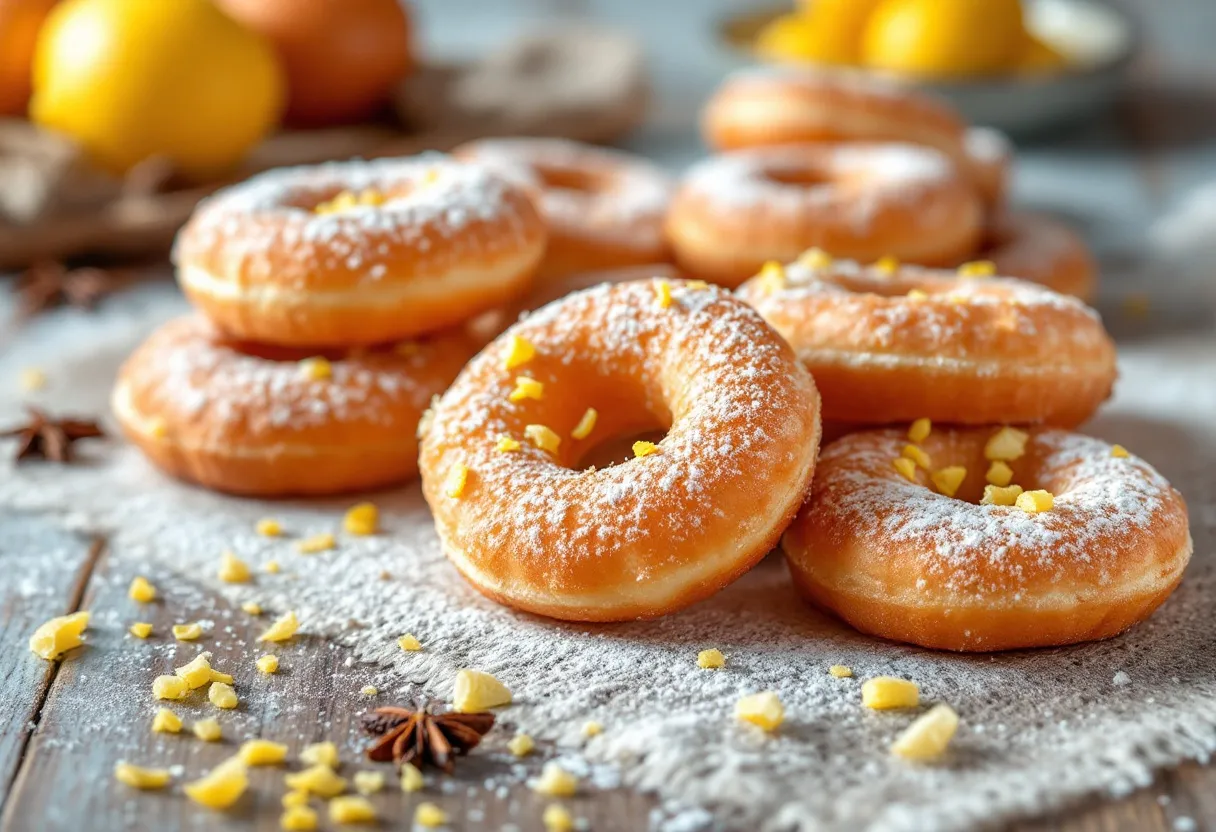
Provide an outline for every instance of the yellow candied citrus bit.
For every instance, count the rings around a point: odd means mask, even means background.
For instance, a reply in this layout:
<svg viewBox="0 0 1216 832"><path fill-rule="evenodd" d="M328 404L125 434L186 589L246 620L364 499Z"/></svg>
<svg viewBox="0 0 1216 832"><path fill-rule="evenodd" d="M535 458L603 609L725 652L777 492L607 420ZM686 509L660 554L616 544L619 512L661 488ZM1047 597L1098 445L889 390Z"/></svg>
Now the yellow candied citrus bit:
<svg viewBox="0 0 1216 832"><path fill-rule="evenodd" d="M1016 498L1016 507L1028 513L1037 513L1051 511L1054 505L1054 497L1051 492L1044 490L1025 491Z"/></svg>
<svg viewBox="0 0 1216 832"><path fill-rule="evenodd" d="M301 790L292 790L285 793L281 799L281 805L285 808L289 808L301 806L307 806L309 801L309 792Z"/></svg>
<svg viewBox="0 0 1216 832"><path fill-rule="evenodd" d="M723 667L725 663L725 657L719 649L715 648L710 648L699 652L697 656L697 666L703 669L715 669Z"/></svg>
<svg viewBox="0 0 1216 832"><path fill-rule="evenodd" d="M1112 447L1111 456L1115 458L1129 458L1131 455L1122 445L1116 444Z"/></svg>
<svg viewBox="0 0 1216 832"><path fill-rule="evenodd" d="M348 190L343 190L335 195L330 199L322 201L313 207L313 213L320 215L325 215L342 212L355 207L358 203L355 193Z"/></svg>
<svg viewBox="0 0 1216 832"><path fill-rule="evenodd" d="M588 437L594 429L598 419L598 411L594 408L587 408L576 426L571 432L571 437L576 440L582 440Z"/></svg>
<svg viewBox="0 0 1216 832"><path fill-rule="evenodd" d="M950 466L931 473L931 480L941 493L949 497L954 497L967 475L966 467L958 466Z"/></svg>
<svg viewBox="0 0 1216 832"><path fill-rule="evenodd" d="M508 743L508 749L515 757L524 757L531 753L535 747L534 741L530 735L521 733L514 736Z"/></svg>
<svg viewBox="0 0 1216 832"><path fill-rule="evenodd" d="M861 689L863 706L877 710L908 708L916 707L919 703L919 688L917 684L908 680L892 677L875 677L864 682Z"/></svg>
<svg viewBox="0 0 1216 832"><path fill-rule="evenodd" d="M312 381L318 381L327 380L332 377L332 366L326 357L316 356L301 360L298 365L300 373L305 379Z"/></svg>
<svg viewBox="0 0 1216 832"><path fill-rule="evenodd" d="M781 725L784 720L784 706L776 693L771 691L765 691L741 697L736 703L734 713L736 719L754 724L767 731L772 731Z"/></svg>
<svg viewBox="0 0 1216 832"><path fill-rule="evenodd" d="M257 522L255 529L256 533L262 536L269 537L276 537L282 535L282 528L281 524L278 520L271 518L263 518Z"/></svg>
<svg viewBox="0 0 1216 832"><path fill-rule="evenodd" d="M425 828L437 828L447 824L447 815L441 808L430 802L423 802L418 805L415 811L413 821L415 825Z"/></svg>
<svg viewBox="0 0 1216 832"><path fill-rule="evenodd" d="M270 560L263 567L264 571L270 574L278 574L281 570L281 566L277 560Z"/></svg>
<svg viewBox="0 0 1216 832"><path fill-rule="evenodd" d="M152 691L155 698L163 700L179 700L184 698L190 689L188 682L183 678L172 675L160 675L153 680Z"/></svg>
<svg viewBox="0 0 1216 832"><path fill-rule="evenodd" d="M767 292L777 291L784 288L786 280L786 273L783 265L779 261L770 260L763 264L758 276L761 285Z"/></svg>
<svg viewBox="0 0 1216 832"><path fill-rule="evenodd" d="M374 535L378 529L378 521L379 515L377 506L369 501L353 505L346 513L343 520L343 528L347 533L360 536Z"/></svg>
<svg viewBox="0 0 1216 832"><path fill-rule="evenodd" d="M537 447L551 453L556 453L560 445L561 437L555 432L546 426L537 424L530 424L525 427L525 436Z"/></svg>
<svg viewBox="0 0 1216 832"><path fill-rule="evenodd" d="M914 442L918 443L922 442L930 435L932 428L932 423L930 419L926 417L921 417L912 422L907 433L908 438Z"/></svg>
<svg viewBox="0 0 1216 832"><path fill-rule="evenodd" d="M506 435L500 435L496 442L495 449L500 452L514 452L520 450L521 443L517 440Z"/></svg>
<svg viewBox="0 0 1216 832"><path fill-rule="evenodd" d="M150 790L164 788L171 780L171 773L165 769L140 767L126 762L119 762L115 765L114 772L115 779L124 784L133 788Z"/></svg>
<svg viewBox="0 0 1216 832"><path fill-rule="evenodd" d="M672 301L672 294L670 281L662 280L657 280L654 284L654 289L657 303L660 308L670 308Z"/></svg>
<svg viewBox="0 0 1216 832"><path fill-rule="evenodd" d="M212 717L196 721L192 726L192 732L197 738L206 742L218 742L222 737L222 729L217 719Z"/></svg>
<svg viewBox="0 0 1216 832"><path fill-rule="evenodd" d="M906 759L920 761L930 760L939 757L944 751L957 730L959 717L951 707L943 703L936 705L919 717L899 735L891 747L891 754Z"/></svg>
<svg viewBox="0 0 1216 832"><path fill-rule="evenodd" d="M540 401L544 396L544 383L527 376L517 376L515 380L515 387L508 396L509 401L518 402L528 399Z"/></svg>
<svg viewBox="0 0 1216 832"><path fill-rule="evenodd" d="M911 444L907 444L902 451L903 456L913 461L917 466L930 471L932 467L930 455L918 446Z"/></svg>
<svg viewBox="0 0 1216 832"><path fill-rule="evenodd" d="M990 465L986 473L986 481L991 484L1000 487L1008 486L1012 480L1013 472L1010 466L1005 462L1001 460L993 460Z"/></svg>
<svg viewBox="0 0 1216 832"><path fill-rule="evenodd" d="M248 582L251 578L251 572L247 563L237 558L234 553L227 551L222 553L220 566L218 572L218 578L222 581L229 583L241 583Z"/></svg>
<svg viewBox="0 0 1216 832"><path fill-rule="evenodd" d="M531 783L532 790L538 793L558 797L573 796L578 790L578 778L555 762L550 762L545 764L539 777Z"/></svg>
<svg viewBox="0 0 1216 832"><path fill-rule="evenodd" d="M173 625L171 629L173 635L176 640L183 641L190 641L197 640L203 633L202 626L196 622L187 622Z"/></svg>
<svg viewBox="0 0 1216 832"><path fill-rule="evenodd" d="M201 805L216 809L226 809L236 802L247 788L248 782L246 766L239 758L234 757L214 767L211 772L199 780L184 785L183 790L190 798Z"/></svg>
<svg viewBox="0 0 1216 832"><path fill-rule="evenodd" d="M47 377L44 371L38 368L31 367L21 370L19 377L19 385L23 390L31 392L41 390L46 386L47 381Z"/></svg>
<svg viewBox="0 0 1216 832"><path fill-rule="evenodd" d="M167 708L161 708L156 711L153 719L151 729L155 733L169 733L176 734L180 732L182 727L182 722L179 716Z"/></svg>
<svg viewBox="0 0 1216 832"><path fill-rule="evenodd" d="M210 682L212 669L210 662L211 652L203 652L185 665L175 669L175 675L184 680L190 689L197 689Z"/></svg>
<svg viewBox="0 0 1216 832"><path fill-rule="evenodd" d="M919 300L921 301L929 299L929 295L921 289L912 289L907 292L906 297L912 300Z"/></svg>
<svg viewBox="0 0 1216 832"><path fill-rule="evenodd" d="M980 502L981 505L1014 506L1018 498L1023 492L1022 487L1016 484L1003 487L990 484L986 486Z"/></svg>
<svg viewBox="0 0 1216 832"><path fill-rule="evenodd" d="M356 791L364 795L368 795L373 794L382 790L384 786L385 781L383 772L378 771L363 770L356 772L353 776L353 783Z"/></svg>
<svg viewBox="0 0 1216 832"><path fill-rule="evenodd" d="M990 277L996 275L996 269L995 265L992 261L983 260L967 262L961 265L957 268L957 273L960 277L967 278L971 278Z"/></svg>
<svg viewBox="0 0 1216 832"><path fill-rule="evenodd" d="M509 371L529 362L535 355L535 347L530 341L517 335L512 335L509 340L504 358L504 369Z"/></svg>
<svg viewBox="0 0 1216 832"><path fill-rule="evenodd" d="M371 685L367 685L362 687L360 692L366 696L373 696L378 695L379 691L377 687Z"/></svg>
<svg viewBox="0 0 1216 832"><path fill-rule="evenodd" d="M374 822L377 817L375 808L366 798L358 795L347 795L332 799L328 805L328 812L331 823L340 824L362 824Z"/></svg>
<svg viewBox="0 0 1216 832"><path fill-rule="evenodd" d="M162 439L168 435L168 425L165 419L160 416L154 416L150 421L148 431L153 438Z"/></svg>
<svg viewBox="0 0 1216 832"><path fill-rule="evenodd" d="M295 545L296 551L301 554L315 554L336 548L336 539L333 534L327 532L318 534L299 540Z"/></svg>
<svg viewBox="0 0 1216 832"><path fill-rule="evenodd" d="M148 622L135 622L129 627L129 632L134 636L141 639L146 639L152 634L152 624Z"/></svg>
<svg viewBox="0 0 1216 832"><path fill-rule="evenodd" d="M829 667L828 671L830 675L836 678L847 678L852 677L853 673L852 669L848 666L836 664Z"/></svg>
<svg viewBox="0 0 1216 832"><path fill-rule="evenodd" d="M698 291L707 289L709 285L706 281L694 279L695 280L689 280L685 282L685 288L691 291Z"/></svg>
<svg viewBox="0 0 1216 832"><path fill-rule="evenodd" d="M286 758L288 749L286 745L263 739L252 739L244 742L238 750L238 757L247 765L252 766L273 765L283 762Z"/></svg>
<svg viewBox="0 0 1216 832"><path fill-rule="evenodd" d="M156 599L157 593L155 586L142 576L136 576L132 581L128 589L128 597L131 599L141 603L147 603Z"/></svg>
<svg viewBox="0 0 1216 832"><path fill-rule="evenodd" d="M219 682L230 685L234 683L234 678L232 675L213 669L210 672L210 682Z"/></svg>
<svg viewBox="0 0 1216 832"><path fill-rule="evenodd" d="M659 446L652 442L639 440L634 442L632 446L632 450L635 458L642 458L654 454L659 453L660 449Z"/></svg>
<svg viewBox="0 0 1216 832"><path fill-rule="evenodd" d="M830 267L833 262L833 258L826 252L818 248L810 248L803 252L797 259L799 265L809 269L820 269Z"/></svg>
<svg viewBox="0 0 1216 832"><path fill-rule="evenodd" d="M266 674L272 674L276 673L279 667L279 660L277 656L270 654L265 654L256 660L256 665L259 671Z"/></svg>
<svg viewBox="0 0 1216 832"><path fill-rule="evenodd" d="M340 764L339 754L336 744L331 741L325 741L307 745L301 750L299 757L301 761L310 765L322 765L335 770Z"/></svg>
<svg viewBox="0 0 1216 832"><path fill-rule="evenodd" d="M273 622L269 628L256 639L261 642L282 642L291 638L298 631L299 624L295 611L288 611Z"/></svg>
<svg viewBox="0 0 1216 832"><path fill-rule="evenodd" d="M1012 461L1021 457L1025 452L1025 447L1030 435L1024 431L1009 427L1002 427L990 437L985 446L985 458L989 460Z"/></svg>
<svg viewBox="0 0 1216 832"><path fill-rule="evenodd" d="M901 264L899 260L895 257L890 255L886 255L878 259L874 264L874 268L887 275L892 275L898 270Z"/></svg>
<svg viewBox="0 0 1216 832"><path fill-rule="evenodd" d="M211 703L217 707L223 709L233 709L237 707L239 701L234 689L231 685L221 682L213 682L208 690L208 698Z"/></svg>
<svg viewBox="0 0 1216 832"><path fill-rule="evenodd" d="M453 710L464 713L480 712L490 708L511 704L512 694L506 686L489 673L470 669L462 669L456 675L453 697Z"/></svg>
<svg viewBox="0 0 1216 832"><path fill-rule="evenodd" d="M424 786L424 779L420 770L413 765L408 764L401 767L400 778L400 787L403 792L410 793L420 791Z"/></svg>
<svg viewBox="0 0 1216 832"><path fill-rule="evenodd" d="M896 470L907 479L912 482L916 482L916 465L914 461L906 457L900 457L893 460L893 465Z"/></svg>
<svg viewBox="0 0 1216 832"><path fill-rule="evenodd" d="M263 611L261 605L253 601L248 601L241 604L242 610L251 615L256 616L260 616Z"/></svg>
<svg viewBox="0 0 1216 832"><path fill-rule="evenodd" d="M571 832L575 828L574 819L570 812L564 807L558 804L551 804L543 811L542 822L545 827L546 832Z"/></svg>
<svg viewBox="0 0 1216 832"><path fill-rule="evenodd" d="M318 816L316 811L305 805L287 807L280 817L280 829L286 832L311 832L318 827Z"/></svg>
<svg viewBox="0 0 1216 832"><path fill-rule="evenodd" d="M335 773L331 767L323 763L317 763L304 770L285 776L285 784L292 789L303 790L315 795L328 799L341 794L346 788L346 780Z"/></svg>
<svg viewBox="0 0 1216 832"><path fill-rule="evenodd" d="M399 638L397 642L399 646L403 651L412 652L422 651L422 646L419 640L412 634L407 633Z"/></svg>
<svg viewBox="0 0 1216 832"><path fill-rule="evenodd" d="M461 497L467 485L469 470L468 466L463 464L458 463L450 468L445 478L443 489L445 494L450 498L456 499Z"/></svg>
<svg viewBox="0 0 1216 832"><path fill-rule="evenodd" d="M582 726L581 731L582 737L589 738L602 734L604 729L602 724L596 721L588 721Z"/></svg>

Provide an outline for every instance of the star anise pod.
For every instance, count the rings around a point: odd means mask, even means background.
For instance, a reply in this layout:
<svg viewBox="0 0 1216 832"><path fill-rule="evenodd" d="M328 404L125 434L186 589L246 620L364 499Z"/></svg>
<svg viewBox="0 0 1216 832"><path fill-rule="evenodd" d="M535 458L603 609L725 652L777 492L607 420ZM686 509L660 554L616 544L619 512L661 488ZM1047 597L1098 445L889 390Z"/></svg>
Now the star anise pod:
<svg viewBox="0 0 1216 832"><path fill-rule="evenodd" d="M105 437L105 433L95 420L75 418L53 418L40 409L26 406L30 418L25 424L0 432L0 439L16 438L18 442L15 459L19 462L27 458L39 457L56 462L67 463L73 460L73 443L82 439Z"/></svg>
<svg viewBox="0 0 1216 832"><path fill-rule="evenodd" d="M64 304L83 309L93 309L99 300L124 284L129 276L125 271L90 267L69 269L61 263L53 261L43 261L30 266L21 276L15 285L15 291L20 295L19 310L22 317L28 318L42 311Z"/></svg>
<svg viewBox="0 0 1216 832"><path fill-rule="evenodd" d="M494 725L495 715L487 712L471 713L442 712L433 714L426 706L413 709L398 707L382 707L362 716L361 722L364 729L377 738L367 750L368 759L378 762L392 761L399 765L412 764L420 769L428 762L450 774L454 770L455 756L467 754Z"/></svg>

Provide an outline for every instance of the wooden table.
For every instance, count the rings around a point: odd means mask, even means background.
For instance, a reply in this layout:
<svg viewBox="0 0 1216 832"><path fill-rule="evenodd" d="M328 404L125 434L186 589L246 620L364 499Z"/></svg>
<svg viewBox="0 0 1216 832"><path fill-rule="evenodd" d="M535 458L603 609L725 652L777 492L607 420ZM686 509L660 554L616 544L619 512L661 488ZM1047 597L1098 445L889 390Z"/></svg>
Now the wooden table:
<svg viewBox="0 0 1216 832"><path fill-rule="evenodd" d="M229 815L213 815L177 798L141 798L112 784L111 768L115 758L147 759L141 752L158 739L149 734L146 697L133 694L147 686L147 669L113 657L121 651L122 626L99 628L87 646L59 665L35 659L25 646L30 633L47 618L78 609L127 609L126 588L131 575L115 572L107 540L83 538L39 515L0 516L0 703L0 830L75 830L278 829L279 771L253 769L253 791ZM1081 218L1109 266L1125 263L1149 220L1202 177L1216 177L1216 61L1210 47L1216 32L1216 2L1199 0L1148 0L1142 5L1151 44L1125 102L1107 119L1052 141L1024 148L1017 198ZM721 3L667 4L604 1L567 6L616 22L647 19L644 35L653 51L663 106L635 148L676 165L697 154L688 119L717 74L715 63L699 39ZM237 680L249 694L235 725L297 747L307 741L358 737L356 718L366 707L342 649L314 638L287 648L308 660L292 662L292 671L274 683L281 693L272 700L255 695L261 681L248 673ZM1153 785L1121 800L1094 799L1066 813L1017 825L1017 829L1148 830L1216 829L1216 766L1189 765L1160 774ZM445 787L409 797L390 787L380 799L388 826L403 828L420 798L437 802L449 813L452 829L539 829L544 800L521 786L488 791L483 783L495 774L495 763L476 756L463 763ZM436 43L467 47L486 42L563 4L467 2L425 4L422 16ZM248 638L249 617L233 614L216 598L194 607L171 590L146 615L162 633L172 623L206 615L241 638L216 640L214 663L220 667L249 667L236 644ZM590 794L570 801L577 814L598 830L644 828L656 802L651 796L618 790ZM176 744L176 760L195 773L233 754L233 742ZM1107 304L1137 289L1115 273ZM96 718L98 701L112 703L101 720ZM1198 826L1174 825L1177 818L1193 818ZM467 27L470 12L476 12L480 26Z"/></svg>

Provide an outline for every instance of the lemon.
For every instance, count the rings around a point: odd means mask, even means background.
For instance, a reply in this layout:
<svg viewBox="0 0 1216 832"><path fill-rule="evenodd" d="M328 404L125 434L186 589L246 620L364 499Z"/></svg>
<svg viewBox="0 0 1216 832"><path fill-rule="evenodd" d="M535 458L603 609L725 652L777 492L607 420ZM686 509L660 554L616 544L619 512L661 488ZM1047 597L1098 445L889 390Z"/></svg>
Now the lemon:
<svg viewBox="0 0 1216 832"><path fill-rule="evenodd" d="M884 0L874 11L866 26L862 41L862 61L870 67L917 75L944 77L983 76L1007 71L1017 66L1025 46L1026 36L1020 0Z"/></svg>
<svg viewBox="0 0 1216 832"><path fill-rule="evenodd" d="M859 62L861 37L869 16L880 0L818 0L813 3L804 3L799 13L783 16L773 21L761 31L756 44L757 52L766 59L777 61L806 61L833 64L855 64Z"/></svg>
<svg viewBox="0 0 1216 832"><path fill-rule="evenodd" d="M118 173L153 155L165 156L187 177L203 179L229 168L276 125L286 95L281 70L270 46L258 35L239 26L207 0L67 0L50 12L35 48L30 116L38 125L72 136L99 165Z"/></svg>
<svg viewBox="0 0 1216 832"><path fill-rule="evenodd" d="M1049 44L1029 33L1016 67L1020 70L1032 74L1046 74L1058 72L1066 68L1069 62L1066 56Z"/></svg>

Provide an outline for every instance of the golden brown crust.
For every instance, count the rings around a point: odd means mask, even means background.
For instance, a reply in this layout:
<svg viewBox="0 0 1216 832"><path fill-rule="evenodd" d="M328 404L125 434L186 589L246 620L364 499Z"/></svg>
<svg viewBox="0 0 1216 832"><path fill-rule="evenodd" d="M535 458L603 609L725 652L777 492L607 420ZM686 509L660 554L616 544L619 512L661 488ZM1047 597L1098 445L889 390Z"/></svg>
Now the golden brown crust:
<svg viewBox="0 0 1216 832"><path fill-rule="evenodd" d="M1033 282L1061 293L1089 300L1095 295L1099 270L1094 257L1078 234L1060 222L1047 216L1029 213L1011 213L995 218L987 231L985 246L975 258L992 261L1000 274Z"/></svg>
<svg viewBox="0 0 1216 832"><path fill-rule="evenodd" d="M663 233L663 221L671 193L671 181L663 171L646 160L619 151L558 139L509 138L478 140L453 150L454 157L484 165L521 186L531 195L549 227L548 246L536 278L542 284L582 272L608 270L661 262L669 258L668 248Z"/></svg>
<svg viewBox="0 0 1216 832"><path fill-rule="evenodd" d="M480 168L433 154L406 159L339 163L272 171L220 192L203 203L179 236L174 250L180 284L193 303L233 337L291 346L375 344L454 326L476 312L504 304L527 290L545 247L545 226L523 190ZM373 190L389 198L383 205L368 205L331 213L317 213L313 208L345 191L358 194Z"/></svg>
<svg viewBox="0 0 1216 832"><path fill-rule="evenodd" d="M815 378L824 399L825 420L886 425L926 416L935 420L962 424L1041 423L1072 427L1086 420L1110 394L1116 376L1115 347L1095 313L1079 301L1021 281L999 278L967 279L953 273L905 266L891 274L840 260L820 268L791 264L781 282L757 277L737 290L788 341Z"/></svg>
<svg viewBox="0 0 1216 832"><path fill-rule="evenodd" d="M620 620L661 615L708 596L762 559L803 499L813 468L819 438L818 397L813 384L786 344L749 309L720 289L670 281L671 305L661 306L658 280L592 287L526 316L476 357L437 404L424 430L421 460L423 488L447 555L482 593L523 610L571 620ZM642 432L667 430L655 454L631 459L627 440ZM555 454L535 446L527 436L528 424L550 427L561 440ZM504 360L515 336L535 346L535 357L509 371ZM543 383L542 399L507 399L520 375ZM571 433L590 406L599 412L593 432L581 440ZM462 491L451 497L448 477L463 465L468 474ZM500 435L521 443L517 450L497 450ZM624 450L603 450L624 439ZM599 469L588 469L587 460L600 460Z"/></svg>
<svg viewBox="0 0 1216 832"><path fill-rule="evenodd" d="M762 148L737 152L703 161L688 172L675 196L667 218L667 231L677 265L689 275L730 286L738 285L768 260L788 261L814 246L837 256L869 261L890 255L907 261L936 265L953 264L976 249L982 232L983 210L973 187L944 156L931 149L908 145L824 144Z"/></svg>
<svg viewBox="0 0 1216 832"><path fill-rule="evenodd" d="M934 492L921 471L916 484L908 481L891 465L908 441L902 429L848 435L824 450L809 500L784 536L782 544L797 587L809 599L867 633L938 649L984 651L1060 645L1113 636L1151 614L1176 587L1191 553L1186 506L1180 494L1142 459L1114 457L1112 446L1095 439L1058 430L1032 429L1025 455L1011 462L1015 483L1055 494L1052 510L1032 515L1018 508L976 504L988 463L983 449L995 428L935 429L921 445L935 466L964 465L967 477L956 500Z"/></svg>
<svg viewBox="0 0 1216 832"><path fill-rule="evenodd" d="M397 350L390 348L328 354L332 377L309 381L299 362L316 354L305 351L243 344L223 336L200 315L172 320L153 333L128 359L120 371L111 401L114 413L125 433L153 463L172 475L229 493L269 496L331 494L382 486L410 479L417 471L416 425L432 397L444 389L476 347L461 333L450 333Z"/></svg>

